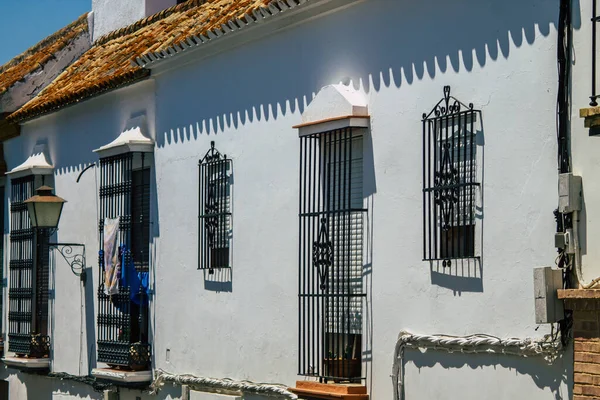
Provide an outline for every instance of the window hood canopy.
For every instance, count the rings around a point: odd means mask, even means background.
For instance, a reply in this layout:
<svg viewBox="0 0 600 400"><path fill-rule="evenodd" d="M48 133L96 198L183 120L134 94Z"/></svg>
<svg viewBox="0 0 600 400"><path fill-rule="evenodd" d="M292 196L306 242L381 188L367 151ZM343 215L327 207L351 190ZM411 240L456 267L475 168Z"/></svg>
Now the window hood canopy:
<svg viewBox="0 0 600 400"><path fill-rule="evenodd" d="M129 121L126 128L122 132L114 141L93 151L98 153L101 158L112 156L129 152L141 152L148 153L153 152L155 143L152 139L148 138L144 133L146 129L145 117L139 117Z"/></svg>
<svg viewBox="0 0 600 400"><path fill-rule="evenodd" d="M302 124L293 127L299 129L299 136L303 136L335 130L349 127L364 128L368 128L370 119L368 111L368 103L364 93L353 89L352 87L341 84L336 84L323 87L309 104L302 115Z"/></svg>
<svg viewBox="0 0 600 400"><path fill-rule="evenodd" d="M47 149L45 144L39 144L34 147L32 154L25 162L6 173L13 179L29 175L52 175L54 167L48 160L47 153Z"/></svg>

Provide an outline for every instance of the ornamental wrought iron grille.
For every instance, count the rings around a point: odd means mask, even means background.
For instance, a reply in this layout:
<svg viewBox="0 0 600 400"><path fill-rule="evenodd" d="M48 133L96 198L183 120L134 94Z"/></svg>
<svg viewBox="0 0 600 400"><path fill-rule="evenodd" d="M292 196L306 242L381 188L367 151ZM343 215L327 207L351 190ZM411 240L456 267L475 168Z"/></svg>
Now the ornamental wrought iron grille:
<svg viewBox="0 0 600 400"><path fill-rule="evenodd" d="M149 263L150 213L150 172L145 153L126 153L119 155L100 159L100 186L99 190L100 208L99 233L100 233L98 307L98 361L114 366L127 367L137 370L150 368L151 347L148 341ZM116 235L114 241L104 228L111 223L115 225ZM114 261L104 253L112 250L114 254Z"/></svg>
<svg viewBox="0 0 600 400"><path fill-rule="evenodd" d="M423 260L441 260L444 266L451 266L453 259L475 258L475 209L477 190L480 185L477 181L476 130L475 123L480 111L473 108L473 104L466 105L450 95L450 86L444 86L444 96L429 113L423 115Z"/></svg>
<svg viewBox="0 0 600 400"><path fill-rule="evenodd" d="M320 381L354 382L363 380L361 354L362 349L363 281L363 221L366 210L363 205L363 169L362 132L347 128L300 137L299 240L299 355L298 365L299 375L318 377Z"/></svg>
<svg viewBox="0 0 600 400"><path fill-rule="evenodd" d="M330 237L328 227L328 222L327 218L321 218L320 227L317 241L313 242L313 263L317 269L320 286L319 284L321 290L328 290L328 280L329 268L331 268L333 264L333 246Z"/></svg>
<svg viewBox="0 0 600 400"><path fill-rule="evenodd" d="M35 175L11 180L10 231L10 253L9 270L10 276L8 321L9 351L19 354L38 358L49 355L50 344L48 324L49 254L48 244L50 231L44 230L33 230L24 201L34 194Z"/></svg>
<svg viewBox="0 0 600 400"><path fill-rule="evenodd" d="M211 148L199 162L199 218L198 247L199 251L198 258L198 269L206 269L212 274L215 268L231 268L231 241L232 237L231 226L231 186L232 160L221 154L215 147L215 143L211 141Z"/></svg>

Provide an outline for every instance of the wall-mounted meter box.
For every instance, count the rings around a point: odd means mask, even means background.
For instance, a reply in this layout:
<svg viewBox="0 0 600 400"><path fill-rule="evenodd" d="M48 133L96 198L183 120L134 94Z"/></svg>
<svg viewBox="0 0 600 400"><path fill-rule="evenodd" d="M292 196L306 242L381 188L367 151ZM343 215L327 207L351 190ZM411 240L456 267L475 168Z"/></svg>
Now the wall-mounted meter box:
<svg viewBox="0 0 600 400"><path fill-rule="evenodd" d="M582 204L582 178L571 173L559 174L559 212L564 213L568 213L581 210Z"/></svg>
<svg viewBox="0 0 600 400"><path fill-rule="evenodd" d="M563 287L563 271L560 269L554 269L550 267L539 267L534 269L534 287L535 309L535 315L536 323L540 324L549 323L556 323L564 318L563 302L557 298L557 291Z"/></svg>

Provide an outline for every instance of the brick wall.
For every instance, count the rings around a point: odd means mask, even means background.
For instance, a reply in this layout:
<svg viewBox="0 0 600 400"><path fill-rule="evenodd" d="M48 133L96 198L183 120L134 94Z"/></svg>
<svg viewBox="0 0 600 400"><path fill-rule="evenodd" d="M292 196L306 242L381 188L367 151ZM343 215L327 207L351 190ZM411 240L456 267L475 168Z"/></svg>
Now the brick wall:
<svg viewBox="0 0 600 400"><path fill-rule="evenodd" d="M574 358L574 375L573 400L588 400L600 398L600 299L589 299L582 298L578 299L565 299L565 308L573 311Z"/></svg>

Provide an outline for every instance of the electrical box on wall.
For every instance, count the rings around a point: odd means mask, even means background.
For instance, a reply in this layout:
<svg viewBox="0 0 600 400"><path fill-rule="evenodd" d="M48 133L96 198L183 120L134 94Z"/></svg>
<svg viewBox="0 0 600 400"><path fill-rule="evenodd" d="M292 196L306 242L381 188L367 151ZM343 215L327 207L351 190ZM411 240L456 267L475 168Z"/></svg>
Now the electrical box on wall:
<svg viewBox="0 0 600 400"><path fill-rule="evenodd" d="M568 229L564 232L559 232L555 233L555 247L562 250L567 254L575 254L575 250L573 238L574 233L572 229Z"/></svg>
<svg viewBox="0 0 600 400"><path fill-rule="evenodd" d="M554 269L550 267L539 267L534 269L534 287L535 309L535 315L536 323L540 324L547 323L556 323L564 318L564 312L562 300L558 300L557 291L563 287L563 271L560 269Z"/></svg>
<svg viewBox="0 0 600 400"><path fill-rule="evenodd" d="M559 212L564 213L568 213L581 210L582 202L582 178L571 173L559 174Z"/></svg>

